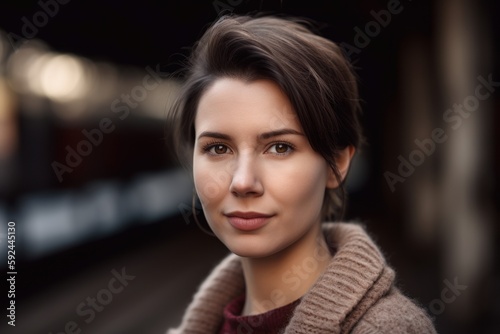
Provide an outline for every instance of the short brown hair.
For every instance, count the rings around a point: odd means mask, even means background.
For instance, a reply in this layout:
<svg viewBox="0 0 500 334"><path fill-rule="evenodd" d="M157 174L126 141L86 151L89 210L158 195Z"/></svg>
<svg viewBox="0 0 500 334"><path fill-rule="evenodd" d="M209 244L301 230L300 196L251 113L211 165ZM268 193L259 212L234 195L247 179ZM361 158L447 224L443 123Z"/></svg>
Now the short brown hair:
<svg viewBox="0 0 500 334"><path fill-rule="evenodd" d="M256 17L231 15L222 17L209 27L202 37L195 45L187 65L187 76L179 97L174 106L172 114L178 123L176 128L177 152L182 162L191 161L195 138L194 122L199 100L203 93L219 78L230 77L250 81L267 78L277 84L288 98L296 113L312 148L323 156L334 172L340 185L337 189L326 190L323 205L323 219L338 219L343 216L346 196L342 180L335 162L338 152L348 146L352 146L358 149L363 141L361 127L359 121L360 107L356 77L351 65L347 60L339 46L333 42L312 32L307 21L302 19L267 16Z"/></svg>

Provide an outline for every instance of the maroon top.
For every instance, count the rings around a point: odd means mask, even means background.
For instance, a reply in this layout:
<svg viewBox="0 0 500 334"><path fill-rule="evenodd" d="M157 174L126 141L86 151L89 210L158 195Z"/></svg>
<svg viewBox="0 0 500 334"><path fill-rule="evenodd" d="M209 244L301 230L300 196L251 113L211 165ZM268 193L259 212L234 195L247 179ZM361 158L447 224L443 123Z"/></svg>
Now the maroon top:
<svg viewBox="0 0 500 334"><path fill-rule="evenodd" d="M261 314L248 316L241 316L245 301L245 295L243 294L230 302L224 309L223 315L224 317L224 321L219 334L230 334L243 333L262 334L277 333L286 327L291 317L296 306L300 303L300 299L286 305Z"/></svg>

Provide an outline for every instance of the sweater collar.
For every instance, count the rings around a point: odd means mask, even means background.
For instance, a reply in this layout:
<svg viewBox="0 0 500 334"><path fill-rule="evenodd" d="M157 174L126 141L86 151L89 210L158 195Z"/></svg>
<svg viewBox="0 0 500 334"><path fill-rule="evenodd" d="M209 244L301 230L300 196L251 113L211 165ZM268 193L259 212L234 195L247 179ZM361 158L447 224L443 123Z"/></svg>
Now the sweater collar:
<svg viewBox="0 0 500 334"><path fill-rule="evenodd" d="M327 243L337 249L325 272L302 298L284 333L347 333L373 304L386 294L394 282L394 273L386 264L383 256L361 226L351 223L324 223L323 230ZM223 309L229 302L244 291L244 278L239 257L233 254L222 261L212 272L199 289L188 309L179 328L168 333L215 333L221 324Z"/></svg>
<svg viewBox="0 0 500 334"><path fill-rule="evenodd" d="M311 288L297 308L285 332L304 333L338 333L349 332L362 315L382 296L388 291L394 281L394 272L387 267L383 256L364 230L359 225L340 223L329 223L324 225L324 230L327 243L336 246L337 252L330 262L325 272Z"/></svg>

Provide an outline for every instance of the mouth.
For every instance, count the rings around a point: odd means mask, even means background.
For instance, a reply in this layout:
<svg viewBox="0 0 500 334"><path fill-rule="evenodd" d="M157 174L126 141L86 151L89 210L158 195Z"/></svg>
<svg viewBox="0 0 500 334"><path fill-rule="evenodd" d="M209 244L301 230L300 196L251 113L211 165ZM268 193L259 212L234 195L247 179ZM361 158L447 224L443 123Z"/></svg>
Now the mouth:
<svg viewBox="0 0 500 334"><path fill-rule="evenodd" d="M256 230L262 227L268 223L270 219L273 215L255 212L244 212L237 211L224 214L228 219L229 223L235 228L242 231L251 231Z"/></svg>

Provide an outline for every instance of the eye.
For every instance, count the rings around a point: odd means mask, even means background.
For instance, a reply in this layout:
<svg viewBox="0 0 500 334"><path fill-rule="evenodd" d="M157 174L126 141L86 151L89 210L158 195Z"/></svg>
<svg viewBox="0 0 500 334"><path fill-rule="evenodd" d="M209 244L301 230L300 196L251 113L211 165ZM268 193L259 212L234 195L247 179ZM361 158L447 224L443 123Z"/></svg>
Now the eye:
<svg viewBox="0 0 500 334"><path fill-rule="evenodd" d="M219 145L215 145L212 147L214 152L217 154L222 154L227 153L228 148L226 147L228 146L217 144Z"/></svg>
<svg viewBox="0 0 500 334"><path fill-rule="evenodd" d="M207 146L203 147L203 150L208 153L214 155L220 155L228 153L229 149L226 145L217 143L215 144L208 144Z"/></svg>
<svg viewBox="0 0 500 334"><path fill-rule="evenodd" d="M279 142L281 143L276 143L271 146L268 151L269 152L273 154L281 155L285 155L290 154L293 150L294 149L292 145L287 143Z"/></svg>

